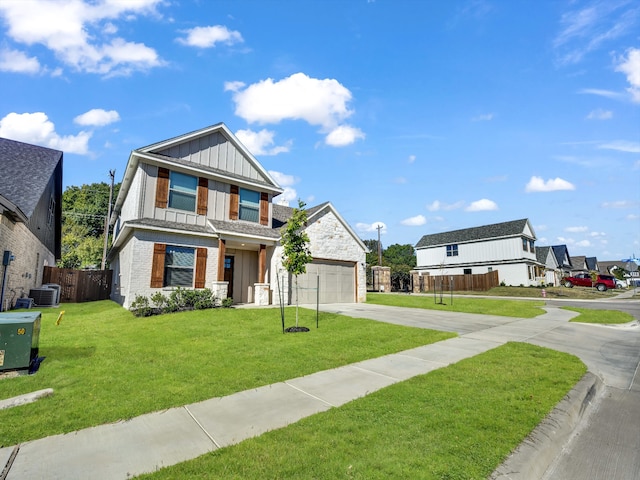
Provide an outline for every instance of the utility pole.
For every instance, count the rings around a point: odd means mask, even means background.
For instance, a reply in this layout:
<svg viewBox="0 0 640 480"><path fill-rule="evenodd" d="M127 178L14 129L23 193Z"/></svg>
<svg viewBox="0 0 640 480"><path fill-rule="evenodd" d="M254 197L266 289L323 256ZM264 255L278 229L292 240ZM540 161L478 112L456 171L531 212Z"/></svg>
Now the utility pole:
<svg viewBox="0 0 640 480"><path fill-rule="evenodd" d="M111 183L110 181L110 186L108 206L108 212L105 221L104 236L103 253L101 266L101 270L105 270L106 264L106 258L108 242L109 232L109 225L111 213L111 208L113 192L115 174L115 170L110 170L109 172Z"/></svg>
<svg viewBox="0 0 640 480"><path fill-rule="evenodd" d="M379 293L381 291L380 276L381 271L380 269L382 266L382 256L381 241L380 236L382 225L379 224L376 228L377 228L378 234L378 264L379 268L377 269L378 275L378 289Z"/></svg>

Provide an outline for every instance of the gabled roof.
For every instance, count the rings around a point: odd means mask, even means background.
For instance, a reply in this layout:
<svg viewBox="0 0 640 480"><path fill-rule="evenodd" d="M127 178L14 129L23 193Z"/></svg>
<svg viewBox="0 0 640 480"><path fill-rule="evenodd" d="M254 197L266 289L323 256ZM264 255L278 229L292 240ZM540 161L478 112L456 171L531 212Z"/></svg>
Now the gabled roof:
<svg viewBox="0 0 640 480"><path fill-rule="evenodd" d="M527 226L535 240L535 235L529 223L528 219L517 220L482 226L457 230L429 235L424 235L416 245L416 249L437 246L452 244L471 242L475 241L510 237L517 236L530 236L524 233Z"/></svg>
<svg viewBox="0 0 640 480"><path fill-rule="evenodd" d="M570 258L573 269L574 268L577 270L588 270L586 262L586 257L584 256L572 256Z"/></svg>
<svg viewBox="0 0 640 480"><path fill-rule="evenodd" d="M566 245L557 245L551 247L554 255L556 259L558 266L563 267L561 266L569 267L573 267L569 253ZM567 262L569 263L565 263L565 259Z"/></svg>
<svg viewBox="0 0 640 480"><path fill-rule="evenodd" d="M307 215L307 224L311 224L323 214L323 212L332 212L337 219L341 222L344 227L364 250L368 251L366 246L349 225L336 210L330 202L324 202L324 203L306 209ZM277 204L272 204L272 226L279 231L282 226L284 226L293 213L294 208Z"/></svg>
<svg viewBox="0 0 640 480"><path fill-rule="evenodd" d="M538 262L542 264L547 265L547 260L550 254L551 248L552 247L546 246L536 246L535 248L536 258ZM554 260L555 261L556 259L554 255L550 255ZM556 262L555 262L557 267L557 260Z"/></svg>
<svg viewBox="0 0 640 480"><path fill-rule="evenodd" d="M0 196L6 200L2 203L11 210L13 206L19 211L13 211L24 220L30 218L49 183L53 174L63 157L63 152L47 148L7 139L0 137Z"/></svg>
<svg viewBox="0 0 640 480"><path fill-rule="evenodd" d="M222 122L208 127L181 135L133 150L129 157L118 196L115 202L113 214L111 218L111 224L114 224L128 193L137 170L140 160L167 167L178 166L186 172L195 175L207 176L220 179L225 182L237 184L262 191L270 192L277 195L284 191L258 161ZM223 135L242 155L259 174L263 178L259 180L241 175L228 171L210 167L159 153L176 146L215 133Z"/></svg>
<svg viewBox="0 0 640 480"><path fill-rule="evenodd" d="M589 271L594 271L598 270L598 266L597 257L585 257L585 262Z"/></svg>

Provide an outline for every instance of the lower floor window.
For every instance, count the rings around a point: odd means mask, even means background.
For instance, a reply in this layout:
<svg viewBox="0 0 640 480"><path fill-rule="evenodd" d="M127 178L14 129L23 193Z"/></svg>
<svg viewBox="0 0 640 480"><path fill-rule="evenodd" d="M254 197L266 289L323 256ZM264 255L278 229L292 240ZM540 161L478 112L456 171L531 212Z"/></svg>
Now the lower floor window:
<svg viewBox="0 0 640 480"><path fill-rule="evenodd" d="M166 248L165 258L164 281L164 286L176 286L193 287L193 282L195 255L195 248L172 246L168 245Z"/></svg>
<svg viewBox="0 0 640 480"><path fill-rule="evenodd" d="M463 270L463 274L466 275L471 275L472 273L472 269L470 268L466 268Z"/></svg>

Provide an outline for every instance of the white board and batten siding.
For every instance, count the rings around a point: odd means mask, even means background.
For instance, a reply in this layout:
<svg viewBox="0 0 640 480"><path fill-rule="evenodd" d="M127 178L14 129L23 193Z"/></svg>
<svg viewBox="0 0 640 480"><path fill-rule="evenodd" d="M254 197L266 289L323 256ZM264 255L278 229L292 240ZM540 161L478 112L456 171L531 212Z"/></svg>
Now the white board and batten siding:
<svg viewBox="0 0 640 480"><path fill-rule="evenodd" d="M446 245L428 248L418 249L416 253L418 266L434 267L442 264L447 267L463 264L483 263L500 262L519 259L536 260L535 252L524 251L522 243L522 237L516 237L514 238L508 238L489 240L485 240L467 243L457 243L458 249L458 255L447 257L446 249Z"/></svg>

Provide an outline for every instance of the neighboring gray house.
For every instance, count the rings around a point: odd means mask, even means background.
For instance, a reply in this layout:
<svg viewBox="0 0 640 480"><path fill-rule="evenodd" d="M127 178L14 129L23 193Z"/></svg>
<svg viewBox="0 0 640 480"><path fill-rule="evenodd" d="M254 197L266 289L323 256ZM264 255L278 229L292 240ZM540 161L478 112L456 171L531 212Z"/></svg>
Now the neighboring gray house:
<svg viewBox="0 0 640 480"><path fill-rule="evenodd" d="M507 285L537 285L536 268L541 266L536 257L535 246L536 237L528 218L506 222L428 235L423 236L416 245L417 266L414 270L436 276L441 275L479 274L497 270L499 274L499 279Z"/></svg>
<svg viewBox="0 0 640 480"><path fill-rule="evenodd" d="M4 293L4 304L0 307L5 310L13 306L23 292L26 296L31 288L41 287L43 266L53 266L61 256L62 176L63 152L7 139L0 138L0 255L4 260L5 252L9 252L13 259L7 266L3 265L2 275L6 267L6 284L1 286Z"/></svg>
<svg viewBox="0 0 640 480"><path fill-rule="evenodd" d="M571 271L571 275L579 273L587 273L595 271L599 271L598 261L596 257L577 256L571 256L570 261L572 266Z"/></svg>
<svg viewBox="0 0 640 480"><path fill-rule="evenodd" d="M113 245L108 258L114 274L112 298L126 307L139 295L150 295L179 287L212 289L219 298L233 298L235 303L276 304L281 296L290 303L289 277L283 271L281 259L280 229L292 211L272 203L272 199L284 191L223 123L209 127L134 150L130 156L111 220L114 227ZM366 300L365 263L366 248L329 202L307 210L309 219L306 229L311 240L310 248L315 260L303 281L311 285L313 272L320 274L322 302L354 302ZM341 289L330 291L337 278Z"/></svg>
<svg viewBox="0 0 640 480"><path fill-rule="evenodd" d="M541 265L537 272L538 282L545 285L560 286L563 277L570 275L571 269L571 262L566 245L558 245L556 246L536 246L536 256L538 261Z"/></svg>

